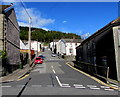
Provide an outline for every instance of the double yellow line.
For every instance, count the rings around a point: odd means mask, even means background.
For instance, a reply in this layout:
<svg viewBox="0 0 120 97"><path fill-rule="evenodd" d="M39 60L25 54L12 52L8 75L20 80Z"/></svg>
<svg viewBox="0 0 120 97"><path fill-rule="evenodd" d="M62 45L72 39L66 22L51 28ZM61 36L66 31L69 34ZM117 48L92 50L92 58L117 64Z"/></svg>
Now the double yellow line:
<svg viewBox="0 0 120 97"><path fill-rule="evenodd" d="M30 75L28 74L17 80L18 81L19 81L23 79L24 79Z"/></svg>
<svg viewBox="0 0 120 97"><path fill-rule="evenodd" d="M105 83L102 81L98 79L97 78L90 75L76 68L75 68L68 63L70 62L68 62L65 64L77 71L91 78L101 84L109 87L113 89L120 90L120 88L114 87Z"/></svg>

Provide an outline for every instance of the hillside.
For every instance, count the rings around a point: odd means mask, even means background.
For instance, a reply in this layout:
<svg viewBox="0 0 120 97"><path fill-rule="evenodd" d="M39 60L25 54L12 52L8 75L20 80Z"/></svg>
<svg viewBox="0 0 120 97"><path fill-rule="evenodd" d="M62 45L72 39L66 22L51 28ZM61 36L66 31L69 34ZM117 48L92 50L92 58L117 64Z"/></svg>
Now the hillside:
<svg viewBox="0 0 120 97"><path fill-rule="evenodd" d="M75 38L76 39L80 39L81 37L75 34L71 33L65 33L58 31L47 31L42 29L36 28L31 28L31 40L37 40L43 42L49 43L50 42L54 40L52 39L62 39L60 38L70 39ZM28 40L28 34L29 28L27 27L20 27L20 31L21 29L20 34L20 39L23 40Z"/></svg>

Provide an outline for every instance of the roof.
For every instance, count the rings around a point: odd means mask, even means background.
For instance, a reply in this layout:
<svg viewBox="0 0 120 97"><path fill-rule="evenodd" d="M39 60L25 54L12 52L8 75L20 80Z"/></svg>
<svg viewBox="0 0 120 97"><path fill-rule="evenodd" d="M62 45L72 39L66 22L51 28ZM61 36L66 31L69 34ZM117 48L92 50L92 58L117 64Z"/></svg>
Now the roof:
<svg viewBox="0 0 120 97"><path fill-rule="evenodd" d="M116 26L120 25L120 17L118 17L118 18L112 21L102 28L89 37L82 42L82 44L97 36L102 33L104 33L104 31L105 31L115 26Z"/></svg>
<svg viewBox="0 0 120 97"><path fill-rule="evenodd" d="M0 10L1 8L0 13L1 14L5 13L13 8L13 5L0 5Z"/></svg>
<svg viewBox="0 0 120 97"><path fill-rule="evenodd" d="M59 41L59 39L55 39L52 41L57 42Z"/></svg>
<svg viewBox="0 0 120 97"><path fill-rule="evenodd" d="M63 40L67 43L72 43L70 42L75 43L80 43L84 40L82 39L60 39Z"/></svg>

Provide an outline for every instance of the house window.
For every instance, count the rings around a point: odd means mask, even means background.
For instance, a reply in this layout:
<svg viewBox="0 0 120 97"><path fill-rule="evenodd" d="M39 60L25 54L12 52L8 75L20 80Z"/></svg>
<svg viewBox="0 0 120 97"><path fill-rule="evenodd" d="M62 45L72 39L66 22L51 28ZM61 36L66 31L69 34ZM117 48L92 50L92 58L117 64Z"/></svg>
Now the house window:
<svg viewBox="0 0 120 97"><path fill-rule="evenodd" d="M70 53L73 53L73 49L69 48L71 49L69 49Z"/></svg>
<svg viewBox="0 0 120 97"><path fill-rule="evenodd" d="M92 44L94 50L96 47L94 41Z"/></svg>
<svg viewBox="0 0 120 97"><path fill-rule="evenodd" d="M89 51L90 47L90 44L88 42L87 44L87 48Z"/></svg>
<svg viewBox="0 0 120 97"><path fill-rule="evenodd" d="M96 56L94 56L93 59L93 64L96 65Z"/></svg>

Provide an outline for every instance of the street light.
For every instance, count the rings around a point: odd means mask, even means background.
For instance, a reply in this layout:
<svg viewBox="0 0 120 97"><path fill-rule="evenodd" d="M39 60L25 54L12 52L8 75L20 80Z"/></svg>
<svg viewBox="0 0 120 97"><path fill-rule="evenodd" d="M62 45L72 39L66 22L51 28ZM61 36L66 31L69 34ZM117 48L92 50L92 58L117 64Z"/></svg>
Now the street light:
<svg viewBox="0 0 120 97"><path fill-rule="evenodd" d="M29 32L28 36L29 46L28 54L29 58L29 66L31 63L31 17L29 17Z"/></svg>

